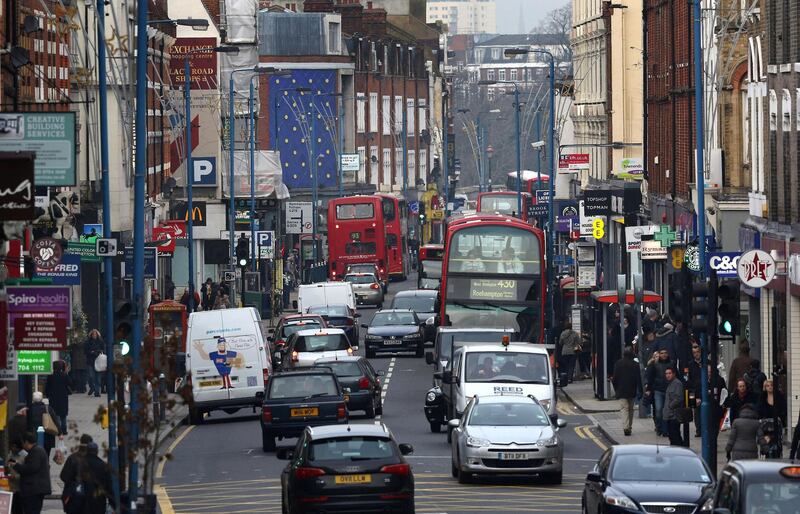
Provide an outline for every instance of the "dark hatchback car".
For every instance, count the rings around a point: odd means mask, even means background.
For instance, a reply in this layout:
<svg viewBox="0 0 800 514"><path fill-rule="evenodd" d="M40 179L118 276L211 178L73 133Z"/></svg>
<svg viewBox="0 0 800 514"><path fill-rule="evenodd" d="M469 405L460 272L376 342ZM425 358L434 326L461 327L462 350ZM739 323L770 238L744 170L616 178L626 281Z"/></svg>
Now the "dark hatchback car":
<svg viewBox="0 0 800 514"><path fill-rule="evenodd" d="M381 371L376 372L368 360L360 356L352 356L337 358L327 358L316 360L315 365L332 369L337 376L338 381L348 394L347 405L349 413L355 410L364 410L368 418L373 418L383 413L382 396L382 386L380 382Z"/></svg>
<svg viewBox="0 0 800 514"><path fill-rule="evenodd" d="M321 315L313 314L293 314L282 316L274 329L269 329L269 335L268 340L272 353L284 347L290 336L300 330L320 328L326 328L327 324Z"/></svg>
<svg viewBox="0 0 800 514"><path fill-rule="evenodd" d="M621 445L611 447L603 453L592 471L587 474L582 499L582 513L587 514L612 514L655 513L691 514L698 512L714 493L714 482L712 474L701 458L690 449L681 447L653 445Z"/></svg>
<svg viewBox="0 0 800 514"><path fill-rule="evenodd" d="M713 500L706 505L706 511L716 514L746 514L753 513L776 514L800 514L800 465L793 461L781 460L738 460L729 462L722 471Z"/></svg>
<svg viewBox="0 0 800 514"><path fill-rule="evenodd" d="M439 305L438 298L438 291L433 290L417 289L397 292L392 301L390 308L395 309L408 309L414 311L423 323L425 323L424 329L425 339L426 342L434 342L436 334L436 329L438 325L438 309Z"/></svg>
<svg viewBox="0 0 800 514"><path fill-rule="evenodd" d="M414 497L414 480L412 469L403 456L413 452L413 448L406 444L397 444L390 430L383 424L355 424L346 426L310 427L304 430L294 450L282 449L277 452L278 458L290 461L281 475L282 509L287 514L352 512L365 513L381 513L385 512L413 514L415 510Z"/></svg>
<svg viewBox="0 0 800 514"><path fill-rule="evenodd" d="M367 358L374 357L377 352L387 352L414 351L417 357L422 357L424 353L424 334L423 329L424 325L413 311L408 310L389 309L376 312L370 325L362 325L367 331L364 342Z"/></svg>
<svg viewBox="0 0 800 514"><path fill-rule="evenodd" d="M310 307L306 312L310 314L319 314L326 322L328 327L343 329L352 345L355 346L359 344L359 331L358 324L356 324L355 319L361 316L353 309L346 305L322 305Z"/></svg>
<svg viewBox="0 0 800 514"><path fill-rule="evenodd" d="M348 415L344 391L331 368L311 367L278 373L269 380L262 404L262 412L260 420L263 451L274 451L276 447L276 437L280 439L299 436L307 426L331 425L347 423Z"/></svg>

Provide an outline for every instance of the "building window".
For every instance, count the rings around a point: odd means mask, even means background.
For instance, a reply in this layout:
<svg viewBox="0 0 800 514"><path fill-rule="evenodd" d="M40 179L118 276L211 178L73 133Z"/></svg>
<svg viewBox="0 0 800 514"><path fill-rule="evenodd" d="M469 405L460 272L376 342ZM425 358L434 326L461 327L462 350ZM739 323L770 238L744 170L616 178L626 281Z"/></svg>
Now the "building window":
<svg viewBox="0 0 800 514"><path fill-rule="evenodd" d="M359 165L358 177L357 182L362 184L367 182L366 171L366 148L362 146L357 149L359 157Z"/></svg>
<svg viewBox="0 0 800 514"><path fill-rule="evenodd" d="M382 183L381 185L391 188L391 171L392 167L391 150L390 148L384 148L382 152L383 157L382 166L383 172Z"/></svg>
<svg viewBox="0 0 800 514"><path fill-rule="evenodd" d="M775 90L769 90L769 115L770 117L769 122L769 126L771 131L777 131L777 98Z"/></svg>
<svg viewBox="0 0 800 514"><path fill-rule="evenodd" d="M403 155L402 148L396 148L395 151L395 185L401 186L403 183Z"/></svg>
<svg viewBox="0 0 800 514"><path fill-rule="evenodd" d="M416 183L416 155L414 150L409 150L407 153L408 173L407 180L407 187L413 187Z"/></svg>
<svg viewBox="0 0 800 514"><path fill-rule="evenodd" d="M363 93L358 93L357 96L356 106L357 112L357 131L360 133L364 133L366 130L366 115L365 111L366 107L366 101L365 97Z"/></svg>
<svg viewBox="0 0 800 514"><path fill-rule="evenodd" d="M373 145L370 149L370 180L373 185L378 186L379 181L378 172L378 147Z"/></svg>
<svg viewBox="0 0 800 514"><path fill-rule="evenodd" d="M406 124L406 137L413 137L415 133L415 101L412 97L407 100L407 107L406 111L407 115Z"/></svg>
<svg viewBox="0 0 800 514"><path fill-rule="evenodd" d="M492 59L495 60L499 60L501 57L501 49L497 48L493 48L492 51Z"/></svg>
<svg viewBox="0 0 800 514"><path fill-rule="evenodd" d="M419 122L419 132L421 133L422 131L427 129L427 120L426 103L426 99L419 99L418 102L419 107L418 111L419 115L418 114Z"/></svg>
<svg viewBox="0 0 800 514"><path fill-rule="evenodd" d="M494 70L490 69L486 72L487 81L488 80L495 80L495 74Z"/></svg>
<svg viewBox="0 0 800 514"><path fill-rule="evenodd" d="M510 72L510 80L512 81L516 81L518 80L517 73L517 69L511 69Z"/></svg>
<svg viewBox="0 0 800 514"><path fill-rule="evenodd" d="M378 93L370 93L369 100L369 131L376 133L378 132Z"/></svg>
<svg viewBox="0 0 800 514"><path fill-rule="evenodd" d="M329 53L334 54L340 54L341 36L341 28L340 23L330 22L328 25L328 47Z"/></svg>
<svg viewBox="0 0 800 514"><path fill-rule="evenodd" d="M382 96L382 131L383 135L391 135L391 96Z"/></svg>
<svg viewBox="0 0 800 514"><path fill-rule="evenodd" d="M505 81L506 79L506 70L504 69L500 69L498 72L498 76L500 81Z"/></svg>
<svg viewBox="0 0 800 514"><path fill-rule="evenodd" d="M401 96L394 96L394 114L393 112L394 119L394 133L399 134L402 130L402 118L403 100Z"/></svg>
<svg viewBox="0 0 800 514"><path fill-rule="evenodd" d="M419 149L419 179L424 182L428 181L427 180L428 162L428 149Z"/></svg>

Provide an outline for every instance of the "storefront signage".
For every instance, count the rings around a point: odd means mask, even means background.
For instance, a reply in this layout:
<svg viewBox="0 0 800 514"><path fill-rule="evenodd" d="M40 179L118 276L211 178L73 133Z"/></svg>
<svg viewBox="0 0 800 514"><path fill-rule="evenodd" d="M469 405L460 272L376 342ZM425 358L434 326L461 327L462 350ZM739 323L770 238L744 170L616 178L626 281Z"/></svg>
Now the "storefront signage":
<svg viewBox="0 0 800 514"><path fill-rule="evenodd" d="M13 329L15 320L23 317L29 313L39 313L44 312L55 313L55 318L65 320L67 328L72 326L72 307L71 288L67 286L7 286L8 306L8 327Z"/></svg>
<svg viewBox="0 0 800 514"><path fill-rule="evenodd" d="M654 225L648 225L644 226L639 226L625 227L626 241L627 252L637 252L641 250L642 236L648 235L652 235L657 227Z"/></svg>
<svg viewBox="0 0 800 514"><path fill-rule="evenodd" d="M67 245L66 253L80 256L82 262L92 262L99 263L102 259L96 253L96 243L89 243L69 242Z"/></svg>
<svg viewBox="0 0 800 514"><path fill-rule="evenodd" d="M36 153L34 166L35 183L36 187L60 187L76 185L76 139L75 135L76 112L16 113L7 112L0 114L0 151L5 152L27 151Z"/></svg>
<svg viewBox="0 0 800 514"><path fill-rule="evenodd" d="M774 278L776 273L776 265L770 254L762 250L750 250L740 257L737 268L739 278L745 285L755 288L760 288L765 286L771 282Z"/></svg>
<svg viewBox="0 0 800 514"><path fill-rule="evenodd" d="M613 175L620 179L639 180L643 180L644 176L644 168L642 159L636 158L626 158L621 160L617 169L611 172Z"/></svg>
<svg viewBox="0 0 800 514"><path fill-rule="evenodd" d="M144 268L143 270L145 279L155 279L157 276L157 249L154 247L144 247ZM125 247L124 251L125 263L125 268L126 278L131 279L133 278L133 259L134 255L133 247Z"/></svg>
<svg viewBox="0 0 800 514"><path fill-rule="evenodd" d="M737 275L737 268L741 253L737 252L714 252L709 254L707 265L707 270L716 272L718 278L735 278Z"/></svg>
<svg viewBox="0 0 800 514"><path fill-rule="evenodd" d="M49 237L44 237L34 241L31 247L30 252L31 257L37 269L52 269L61 262L62 254L62 249L60 243Z"/></svg>
<svg viewBox="0 0 800 514"><path fill-rule="evenodd" d="M7 221L28 221L36 218L35 211L36 200L34 183L34 155L30 153L23 153L17 154L3 152L0 156L0 166L4 171L0 176L0 219Z"/></svg>
<svg viewBox="0 0 800 514"><path fill-rule="evenodd" d="M65 350L67 342L66 331L66 320L57 318L55 312L43 312L41 313L27 313L22 317L16 318L14 322L14 347L20 350Z"/></svg>
<svg viewBox="0 0 800 514"><path fill-rule="evenodd" d="M217 74L217 55L213 48L218 45L216 38L204 37L196 38L178 38L170 47L171 60L169 74L173 85L184 86L186 78L184 74L185 68L185 58L189 59L191 76L190 85L190 90L216 90L218 85Z"/></svg>
<svg viewBox="0 0 800 514"><path fill-rule="evenodd" d="M583 200L582 202L584 214L588 216L603 216L611 214L611 191L605 190L585 190L583 193Z"/></svg>
<svg viewBox="0 0 800 514"><path fill-rule="evenodd" d="M41 374L44 375L52 374L52 352L39 350L24 350L16 352L16 370L18 374L29 375Z"/></svg>
<svg viewBox="0 0 800 514"><path fill-rule="evenodd" d="M668 255L667 248L661 246L661 244L657 241L650 240L646 241L641 241L641 260L667 260Z"/></svg>
<svg viewBox="0 0 800 514"><path fill-rule="evenodd" d="M791 254L789 261L789 276L791 284L800 286L800 254Z"/></svg>
<svg viewBox="0 0 800 514"><path fill-rule="evenodd" d="M359 154L355 153L356 154L342 154L340 158L341 162L341 170L344 172L358 172L360 169L360 165Z"/></svg>
<svg viewBox="0 0 800 514"><path fill-rule="evenodd" d="M53 285L81 285L81 258L77 255L67 253L62 256L61 262L51 269L37 269L35 273L36 277L50 278Z"/></svg>
<svg viewBox="0 0 800 514"><path fill-rule="evenodd" d="M559 158L559 173L574 173L583 170L590 170L590 157L588 153L582 153L580 154L576 153L574 154L562 154Z"/></svg>

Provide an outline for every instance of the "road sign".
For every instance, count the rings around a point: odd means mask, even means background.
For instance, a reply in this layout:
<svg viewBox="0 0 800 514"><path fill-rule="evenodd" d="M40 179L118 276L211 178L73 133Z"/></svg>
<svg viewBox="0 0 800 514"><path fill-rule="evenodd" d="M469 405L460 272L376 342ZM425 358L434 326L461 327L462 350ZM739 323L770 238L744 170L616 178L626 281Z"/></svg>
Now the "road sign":
<svg viewBox="0 0 800 514"><path fill-rule="evenodd" d="M156 279L157 275L157 249L154 247L144 247L144 278ZM132 279L134 266L133 261L133 246L124 248L125 265L126 279Z"/></svg>
<svg viewBox="0 0 800 514"><path fill-rule="evenodd" d="M764 287L774 279L776 272L776 263L769 253L758 249L745 252L739 259L737 269L739 277L743 284L749 287L758 288Z"/></svg>
<svg viewBox="0 0 800 514"><path fill-rule="evenodd" d="M236 273L232 271L225 271L223 275L223 281L227 282L231 282L235 281L236 277Z"/></svg>
<svg viewBox="0 0 800 514"><path fill-rule="evenodd" d="M117 257L117 240L112 238L105 239L101 238L96 240L96 246L95 250L98 257Z"/></svg>
<svg viewBox="0 0 800 514"><path fill-rule="evenodd" d="M342 154L340 157L341 167L342 171L353 172L358 172L360 169L360 163L359 154L355 153L356 154Z"/></svg>
<svg viewBox="0 0 800 514"><path fill-rule="evenodd" d="M255 234L260 259L274 259L274 231L257 231Z"/></svg>
<svg viewBox="0 0 800 514"><path fill-rule="evenodd" d="M409 202L408 206L409 210L410 213L414 214L418 214L419 212L419 202Z"/></svg>
<svg viewBox="0 0 800 514"><path fill-rule="evenodd" d="M550 202L550 191L548 190L537 190L536 193L536 203L539 204L546 204Z"/></svg>
<svg viewBox="0 0 800 514"><path fill-rule="evenodd" d="M286 202L286 234L308 234L312 233L313 223L313 204L310 202Z"/></svg>

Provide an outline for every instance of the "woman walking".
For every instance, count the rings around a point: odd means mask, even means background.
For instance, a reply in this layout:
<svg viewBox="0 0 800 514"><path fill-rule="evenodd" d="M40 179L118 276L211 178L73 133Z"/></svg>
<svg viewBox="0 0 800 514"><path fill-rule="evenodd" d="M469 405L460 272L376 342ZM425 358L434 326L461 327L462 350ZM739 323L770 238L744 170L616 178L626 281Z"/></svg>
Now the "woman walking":
<svg viewBox="0 0 800 514"><path fill-rule="evenodd" d="M745 404L741 407L738 418L732 424L726 448L726 454L729 460L752 459L758 458L759 452L757 440L760 425L755 408L750 404Z"/></svg>
<svg viewBox="0 0 800 514"><path fill-rule="evenodd" d="M103 352L105 345L98 330L94 329L89 333L89 337L85 344L85 350L89 381L89 388L88 395L94 394L95 397L99 397L101 392L100 375L95 369L94 363L99 355Z"/></svg>
<svg viewBox="0 0 800 514"><path fill-rule="evenodd" d="M54 410L58 417L57 423L61 434L67 434L67 419L69 403L69 393L68 378L66 372L64 361L54 361L53 366L54 370L52 375L47 378L45 389L45 396L49 399L50 407Z"/></svg>

